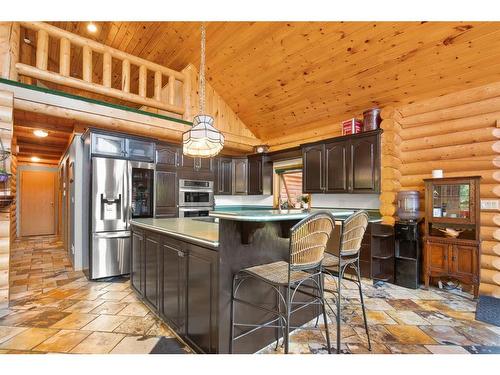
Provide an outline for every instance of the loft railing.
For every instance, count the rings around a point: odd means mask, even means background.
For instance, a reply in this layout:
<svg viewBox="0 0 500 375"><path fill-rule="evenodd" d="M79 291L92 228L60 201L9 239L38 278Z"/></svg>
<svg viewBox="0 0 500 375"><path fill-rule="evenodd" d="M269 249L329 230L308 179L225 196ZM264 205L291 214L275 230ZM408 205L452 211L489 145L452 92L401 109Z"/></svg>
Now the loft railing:
<svg viewBox="0 0 500 375"><path fill-rule="evenodd" d="M125 101L163 110L177 114L183 115L188 101L186 97L188 94L186 78L184 74L86 38L82 37L42 22L20 22L21 26L36 33L36 58L35 66L20 62L16 63L16 69L19 74L49 82L119 99ZM71 76L71 45L82 47L82 79ZM59 41L59 67L58 72L48 70L49 52L49 37ZM93 83L94 69L92 56L94 52L102 55L102 83ZM121 61L121 89L112 87L112 59ZM131 65L138 66L138 93L131 92ZM154 88L152 96L148 97L147 82L148 72L154 72ZM163 81L164 76L168 77L168 85L164 88Z"/></svg>

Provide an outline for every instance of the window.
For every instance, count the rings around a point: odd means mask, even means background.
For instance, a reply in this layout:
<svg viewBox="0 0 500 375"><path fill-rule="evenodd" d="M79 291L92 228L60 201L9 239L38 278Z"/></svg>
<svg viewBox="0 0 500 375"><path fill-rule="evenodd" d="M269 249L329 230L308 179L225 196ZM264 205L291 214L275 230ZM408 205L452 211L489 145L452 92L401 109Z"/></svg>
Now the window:
<svg viewBox="0 0 500 375"><path fill-rule="evenodd" d="M278 169L274 169L277 176L278 190L277 188L278 195L275 199L276 206L283 208L300 208L304 206L303 198L307 197L306 199L308 202L308 195L304 195L302 191L302 167L293 166L293 167Z"/></svg>

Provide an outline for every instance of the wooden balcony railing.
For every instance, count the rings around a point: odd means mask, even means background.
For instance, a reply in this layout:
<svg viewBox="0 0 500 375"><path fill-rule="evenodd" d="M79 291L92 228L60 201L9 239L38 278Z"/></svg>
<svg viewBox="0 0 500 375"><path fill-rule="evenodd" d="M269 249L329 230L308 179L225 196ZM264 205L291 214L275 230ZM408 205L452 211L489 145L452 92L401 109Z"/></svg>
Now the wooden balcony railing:
<svg viewBox="0 0 500 375"><path fill-rule="evenodd" d="M42 22L20 22L22 27L36 32L36 61L35 66L20 62L16 63L16 69L19 74L49 82L119 99L125 101L163 110L181 115L185 113L185 103L189 102L186 98L190 93L184 82L186 78L184 74L138 57L66 31ZM71 45L82 47L82 79L71 76ZM49 37L59 41L59 67L58 72L48 70L49 53ZM93 83L94 70L92 53L102 54L102 83ZM121 89L112 87L112 59L121 61ZM138 66L138 93L131 92L131 65ZM151 97L147 96L147 82L148 72L154 72L154 89ZM168 90L163 90L163 76L168 77Z"/></svg>

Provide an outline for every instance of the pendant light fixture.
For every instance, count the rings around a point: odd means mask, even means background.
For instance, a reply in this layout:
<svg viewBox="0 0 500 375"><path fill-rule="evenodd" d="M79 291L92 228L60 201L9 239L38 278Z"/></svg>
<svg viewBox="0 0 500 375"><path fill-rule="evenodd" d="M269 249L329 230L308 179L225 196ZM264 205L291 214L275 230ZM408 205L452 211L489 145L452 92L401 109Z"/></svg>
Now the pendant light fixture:
<svg viewBox="0 0 500 375"><path fill-rule="evenodd" d="M201 53L199 79L199 91L200 113L193 118L193 125L191 129L183 133L183 154L191 157L208 158L215 156L222 150L224 143L224 135L214 127L214 119L209 115L205 114L205 44L206 35L204 22L201 26Z"/></svg>

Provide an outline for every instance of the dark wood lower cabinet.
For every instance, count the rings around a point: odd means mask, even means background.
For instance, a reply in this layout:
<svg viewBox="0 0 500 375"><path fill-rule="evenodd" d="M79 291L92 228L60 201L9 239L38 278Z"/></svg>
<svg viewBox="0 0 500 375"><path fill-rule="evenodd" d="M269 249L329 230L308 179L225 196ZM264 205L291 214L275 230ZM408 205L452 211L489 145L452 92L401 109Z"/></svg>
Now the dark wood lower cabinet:
<svg viewBox="0 0 500 375"><path fill-rule="evenodd" d="M145 260L144 261L145 265L144 269L145 281L145 286L144 295L150 304L156 308L159 308L159 282L160 250L160 236L155 234L151 234L148 232L145 237L144 256Z"/></svg>
<svg viewBox="0 0 500 375"><path fill-rule="evenodd" d="M186 306L186 285L187 263L187 257L182 242L167 238L163 238L161 245L162 258L161 305L161 315L181 334L185 334Z"/></svg>
<svg viewBox="0 0 500 375"><path fill-rule="evenodd" d="M134 231L132 234L132 253L131 262L132 266L131 273L131 284L140 294L144 295L144 280L143 276L144 270L144 233L141 231Z"/></svg>
<svg viewBox="0 0 500 375"><path fill-rule="evenodd" d="M217 345L216 308L218 299L216 295L217 291L217 252L190 244L188 254L187 298L187 337L205 353L216 353L217 349Z"/></svg>
<svg viewBox="0 0 500 375"><path fill-rule="evenodd" d="M216 250L202 247L175 239L152 231L132 227L132 263L131 282L133 287L143 300L180 335L186 339L190 345L200 352L207 353L218 353L217 336L217 276L218 254Z"/></svg>

